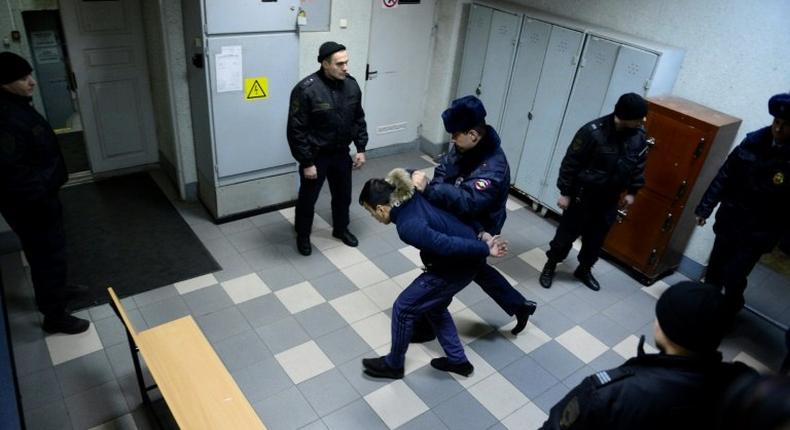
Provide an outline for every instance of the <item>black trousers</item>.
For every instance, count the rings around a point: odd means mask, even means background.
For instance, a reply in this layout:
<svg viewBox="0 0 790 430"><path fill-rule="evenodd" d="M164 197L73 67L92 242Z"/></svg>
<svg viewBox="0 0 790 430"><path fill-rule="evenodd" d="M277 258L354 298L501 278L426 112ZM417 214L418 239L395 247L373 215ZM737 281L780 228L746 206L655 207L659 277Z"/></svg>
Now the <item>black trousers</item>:
<svg viewBox="0 0 790 430"><path fill-rule="evenodd" d="M747 286L747 278L750 273L763 254L763 248L751 245L748 241L740 237L717 234L714 242L705 276L705 282L723 288L726 301L734 313L738 312L745 304L743 294Z"/></svg>
<svg viewBox="0 0 790 430"><path fill-rule="evenodd" d="M546 254L549 259L558 262L563 261L569 253L575 240L581 236L582 240L582 246L578 256L578 260L581 266L589 269L593 266L599 257L600 251L609 230L616 219L617 203L617 198L610 196L597 196L592 195L573 199L568 208L564 210L554 237Z"/></svg>
<svg viewBox="0 0 790 430"><path fill-rule="evenodd" d="M39 311L45 315L57 315L65 312L69 293L66 286L67 270L66 244L61 205L56 193L41 200L23 205L15 204L0 209L4 218L19 238L30 267L32 282L34 287L36 303Z"/></svg>
<svg viewBox="0 0 790 430"><path fill-rule="evenodd" d="M325 180L329 183L331 195L332 223L334 232L342 232L347 229L349 222L349 207L351 202L352 174L352 160L348 150L325 154L320 154L315 160L315 165L317 169L317 179L306 179L303 170L300 166L300 185L295 212L295 228L298 236L309 237L314 217L315 205Z"/></svg>

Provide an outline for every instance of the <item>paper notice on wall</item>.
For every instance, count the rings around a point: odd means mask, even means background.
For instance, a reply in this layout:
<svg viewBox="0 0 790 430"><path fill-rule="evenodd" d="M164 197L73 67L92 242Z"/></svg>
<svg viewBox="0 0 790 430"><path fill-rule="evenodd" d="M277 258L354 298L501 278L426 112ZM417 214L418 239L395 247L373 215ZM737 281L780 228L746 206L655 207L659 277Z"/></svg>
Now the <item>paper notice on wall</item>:
<svg viewBox="0 0 790 430"><path fill-rule="evenodd" d="M243 91L242 60L242 46L224 46L219 54L215 54L217 91L219 93L237 91Z"/></svg>

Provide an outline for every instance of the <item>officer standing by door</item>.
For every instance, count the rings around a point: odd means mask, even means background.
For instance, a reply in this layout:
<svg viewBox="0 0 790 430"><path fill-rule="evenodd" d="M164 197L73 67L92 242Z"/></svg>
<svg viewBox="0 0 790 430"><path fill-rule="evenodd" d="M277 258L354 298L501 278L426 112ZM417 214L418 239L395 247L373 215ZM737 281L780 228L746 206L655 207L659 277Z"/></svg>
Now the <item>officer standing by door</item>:
<svg viewBox="0 0 790 430"><path fill-rule="evenodd" d="M600 283L592 276L591 268L597 260L606 236L616 217L618 206L624 209L632 204L636 193L644 184L644 168L646 163L647 143L643 127L647 112L647 103L639 94L627 93L618 99L613 113L587 123L578 130L562 161L557 184L561 194L557 204L563 211L558 228L546 254L548 259L541 272L539 282L545 288L550 288L555 273L556 265L566 258L576 238L582 236L582 246L578 256L579 264L573 275L594 292L600 290Z"/></svg>
<svg viewBox="0 0 790 430"><path fill-rule="evenodd" d="M86 331L90 325L89 321L69 315L68 303L71 293L67 286L67 267L66 246L61 204L58 195L59 188L67 181L67 172L57 139L50 125L31 105L35 85L30 64L23 58L11 52L1 52L0 57L0 212L19 238L30 267L37 307L44 316L43 328L46 332L74 334Z"/></svg>
<svg viewBox="0 0 790 430"><path fill-rule="evenodd" d="M732 151L707 189L695 211L699 225L704 225L717 204L721 203L714 224L715 239L705 277L707 283L722 287L732 314L737 313L744 305L743 293L747 285L747 277L763 254L771 251L783 236L790 234L790 92L772 96L768 103L769 113L774 117L771 125L747 134L743 141Z"/></svg>
<svg viewBox="0 0 790 430"><path fill-rule="evenodd" d="M351 170L365 164L365 149L368 139L365 118L361 103L361 91L356 81L348 72L348 54L344 45L329 41L320 46L318 58L321 68L298 83L291 92L287 136L292 154L299 164L300 185L295 212L295 227L297 235L297 249L304 256L310 255L312 251L310 238L316 202L325 179L330 183L333 235L348 246L355 247L358 243L357 239L348 229L351 198ZM349 154L349 146L353 142L357 151L352 160Z"/></svg>

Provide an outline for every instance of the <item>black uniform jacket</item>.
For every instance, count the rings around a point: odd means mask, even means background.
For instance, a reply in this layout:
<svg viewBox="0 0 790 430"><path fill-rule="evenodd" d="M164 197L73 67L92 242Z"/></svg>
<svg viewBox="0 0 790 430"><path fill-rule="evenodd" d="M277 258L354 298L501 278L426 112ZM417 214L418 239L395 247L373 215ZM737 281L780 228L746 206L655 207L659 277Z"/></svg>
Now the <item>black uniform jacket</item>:
<svg viewBox="0 0 790 430"><path fill-rule="evenodd" d="M323 70L319 70L300 81L291 92L289 114L287 129L287 138L292 154L302 167L313 166L315 158L320 152L331 153L341 150L347 150L349 144L353 141L358 152L364 152L368 139L364 112L361 103L361 91L355 79L350 75L343 81L328 79Z"/></svg>
<svg viewBox="0 0 790 430"><path fill-rule="evenodd" d="M0 208L19 208L52 196L67 181L67 171L59 148L57 139L50 125L30 104L30 98L15 95L0 89Z"/></svg>
<svg viewBox="0 0 790 430"><path fill-rule="evenodd" d="M569 196L577 196L581 189L608 195L617 195L627 190L629 194L635 194L644 184L644 170L646 162L647 144L644 129L629 129L622 132L615 131L614 115L610 114L587 123L578 130L566 152L561 165L557 185L562 195Z"/></svg>
<svg viewBox="0 0 790 430"><path fill-rule="evenodd" d="M586 378L551 409L549 418L543 425L543 429L601 430L632 429L648 430L652 429L695 430L711 428L718 405L726 388L739 377L756 372L742 363L722 363L720 354L716 352L706 357L688 357L660 354L645 354L642 349L643 337L640 343L639 354L619 367L611 370L599 372Z"/></svg>

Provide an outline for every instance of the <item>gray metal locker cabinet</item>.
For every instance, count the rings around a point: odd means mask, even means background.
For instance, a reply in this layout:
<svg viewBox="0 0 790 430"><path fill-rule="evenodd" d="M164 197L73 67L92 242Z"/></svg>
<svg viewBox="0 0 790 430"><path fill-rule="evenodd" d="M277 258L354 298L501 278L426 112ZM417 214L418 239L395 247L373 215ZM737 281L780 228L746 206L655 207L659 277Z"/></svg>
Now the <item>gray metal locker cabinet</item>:
<svg viewBox="0 0 790 430"><path fill-rule="evenodd" d="M467 26L457 88L457 94L460 96L474 94L481 82L485 57L491 25L491 20L493 13L493 9L473 4L471 6Z"/></svg>
<svg viewBox="0 0 790 430"><path fill-rule="evenodd" d="M585 49L583 66L579 70L572 94L567 107L566 116L554 152L548 172L544 191L540 198L543 203L554 211L559 211L556 202L559 197L559 190L555 187L561 162L575 133L583 124L603 115L613 112L616 101L623 93L630 92L646 95L650 80L653 75L658 56L654 53L601 39L590 37L593 42ZM586 87L598 85L607 89L605 93L591 91ZM600 59L602 63L597 66L586 67L589 62L596 63ZM616 58L608 55L612 54L611 44L616 48ZM607 73L609 63L615 64Z"/></svg>
<svg viewBox="0 0 790 430"><path fill-rule="evenodd" d="M583 33L558 26L552 25L549 43L534 103L531 110L532 116L524 143L516 175L515 185L524 192L533 197L538 197L545 186L545 178L560 128L577 67L577 61L584 39Z"/></svg>

